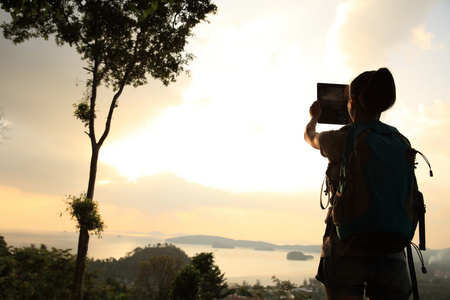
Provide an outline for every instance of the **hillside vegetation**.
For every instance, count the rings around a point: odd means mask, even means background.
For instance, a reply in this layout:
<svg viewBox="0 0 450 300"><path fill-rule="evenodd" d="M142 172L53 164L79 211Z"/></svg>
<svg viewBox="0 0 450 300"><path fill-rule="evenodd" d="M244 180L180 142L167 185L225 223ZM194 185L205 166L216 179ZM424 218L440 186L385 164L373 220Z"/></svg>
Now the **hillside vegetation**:
<svg viewBox="0 0 450 300"><path fill-rule="evenodd" d="M282 281L273 276L273 285L263 286L258 283L252 286L245 282L232 287L228 287L225 276L214 262L213 253L200 253L190 259L182 249L170 244L156 244L156 245L136 248L120 259L90 260L85 284L84 299L165 299L197 299L198 293L202 292L202 299L222 299L231 293L247 297L260 297L260 299L305 299L326 300L324 290L319 281L311 278L299 286L288 281ZM75 263L75 256L67 249L49 249L44 245L37 246L33 245L18 248L7 246L5 239L0 235L0 299L68 299ZM450 249L444 250L433 250L424 252L425 264L429 272L425 274L420 273L421 265L415 255L415 262L421 300L446 300L450 294Z"/></svg>

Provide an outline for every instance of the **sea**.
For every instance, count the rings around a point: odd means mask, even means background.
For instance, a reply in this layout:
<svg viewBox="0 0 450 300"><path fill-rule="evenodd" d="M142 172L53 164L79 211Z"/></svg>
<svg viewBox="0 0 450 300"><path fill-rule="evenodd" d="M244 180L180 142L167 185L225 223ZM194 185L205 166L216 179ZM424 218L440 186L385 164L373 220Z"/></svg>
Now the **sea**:
<svg viewBox="0 0 450 300"><path fill-rule="evenodd" d="M190 257L202 252L213 252L214 260L229 284L241 284L246 283L251 285L259 283L265 286L273 284L272 277L274 276L283 281L288 280L292 283L300 285L306 280L315 276L318 267L320 252L302 252L307 255L312 255L313 259L303 261L287 260L288 250L275 249L274 251L258 250L251 248L235 248L231 249L215 248L209 245L173 244L181 249ZM101 239L91 235L88 253L88 257L95 259L120 258L125 256L136 248L164 244L169 236L157 235L103 233ZM49 248L53 247L59 249L72 249L71 253L76 253L78 237L77 232L60 232L29 230L4 230L0 229L0 233L4 238L8 246L25 247L31 244L38 246L44 244Z"/></svg>

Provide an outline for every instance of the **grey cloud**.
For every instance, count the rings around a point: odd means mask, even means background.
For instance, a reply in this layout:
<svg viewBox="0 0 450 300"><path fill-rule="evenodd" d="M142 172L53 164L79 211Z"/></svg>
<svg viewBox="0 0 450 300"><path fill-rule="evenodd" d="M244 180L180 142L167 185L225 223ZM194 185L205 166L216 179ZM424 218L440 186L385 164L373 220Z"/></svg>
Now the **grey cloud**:
<svg viewBox="0 0 450 300"><path fill-rule="evenodd" d="M340 41L340 50L349 57L349 62L350 66L358 70L367 66L382 65L386 63L386 53L390 50L410 40L412 29L423 24L428 12L438 1L411 1L407 0L397 1L381 0L379 1L347 1L346 3L350 5L346 15L346 19L339 31Z"/></svg>
<svg viewBox="0 0 450 300"><path fill-rule="evenodd" d="M134 207L148 214L155 214L179 211L187 211L197 208L216 207L220 208L223 207L244 209L281 210L318 211L318 200L317 193L311 194L303 193L300 197L300 194L264 193L232 193L190 182L171 173L165 173L154 176L138 178L136 182L128 182L123 178L116 178L112 184L103 185L97 188L97 200L108 205L114 205L122 207Z"/></svg>

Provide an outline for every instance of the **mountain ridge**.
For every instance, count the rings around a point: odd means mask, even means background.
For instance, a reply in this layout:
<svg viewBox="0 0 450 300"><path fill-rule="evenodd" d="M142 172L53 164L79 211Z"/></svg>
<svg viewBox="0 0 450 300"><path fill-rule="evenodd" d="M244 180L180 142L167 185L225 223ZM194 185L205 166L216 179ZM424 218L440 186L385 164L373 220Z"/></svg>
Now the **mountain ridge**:
<svg viewBox="0 0 450 300"><path fill-rule="evenodd" d="M321 252L321 245L279 245L261 241L239 240L217 236L205 235L188 235L184 236L165 239L167 243L199 245L211 245L215 243L219 243L236 247L243 248L268 248L288 250L297 250L309 252Z"/></svg>

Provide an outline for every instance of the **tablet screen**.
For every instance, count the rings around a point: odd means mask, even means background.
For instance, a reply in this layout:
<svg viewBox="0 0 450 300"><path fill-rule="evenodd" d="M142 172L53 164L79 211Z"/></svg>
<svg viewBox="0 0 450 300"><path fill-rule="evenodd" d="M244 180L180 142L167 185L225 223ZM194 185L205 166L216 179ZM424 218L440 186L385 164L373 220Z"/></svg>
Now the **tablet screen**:
<svg viewBox="0 0 450 300"><path fill-rule="evenodd" d="M317 97L319 102L322 109L321 115L318 121L319 123L334 124L340 124L344 125L348 123L349 118L347 109L348 95L348 85L344 84L339 84L317 83Z"/></svg>

